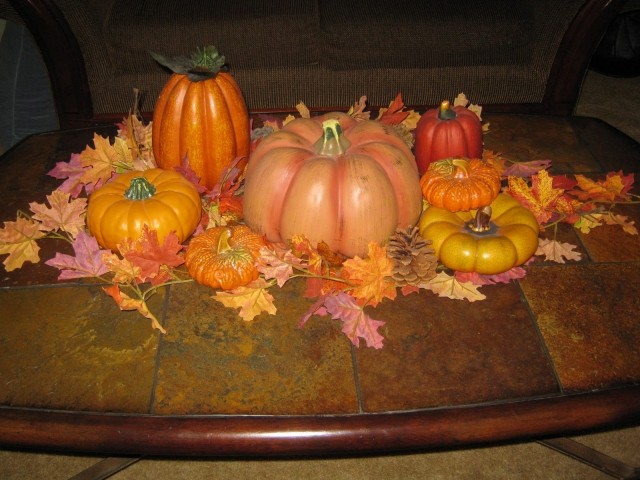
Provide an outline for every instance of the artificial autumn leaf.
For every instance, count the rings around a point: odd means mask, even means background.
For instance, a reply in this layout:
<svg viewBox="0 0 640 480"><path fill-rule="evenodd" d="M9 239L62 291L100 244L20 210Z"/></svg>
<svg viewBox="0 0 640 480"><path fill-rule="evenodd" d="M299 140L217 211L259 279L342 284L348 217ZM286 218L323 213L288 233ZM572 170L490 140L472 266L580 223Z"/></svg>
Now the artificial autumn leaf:
<svg viewBox="0 0 640 480"><path fill-rule="evenodd" d="M561 263L565 263L565 260L574 260L578 261L581 260L581 253L573 250L578 247L572 244L550 239L540 239L538 247L535 255L538 256L544 255L546 260Z"/></svg>
<svg viewBox="0 0 640 480"><path fill-rule="evenodd" d="M484 149L483 152L482 157L485 162L490 165L502 176L504 176L504 171L506 170L507 166L506 167L507 159L501 156L502 155L491 150Z"/></svg>
<svg viewBox="0 0 640 480"><path fill-rule="evenodd" d="M528 178L542 170L548 169L551 165L551 160L531 160L533 161L519 162L514 162L507 168L503 171L503 176L508 177L510 176Z"/></svg>
<svg viewBox="0 0 640 480"><path fill-rule="evenodd" d="M299 113L302 118L311 118L310 110L308 108L303 102L301 102L296 105L296 109Z"/></svg>
<svg viewBox="0 0 640 480"><path fill-rule="evenodd" d="M394 100L392 101L387 109L379 109L379 115L377 119L381 123L389 125L396 125L401 123L410 115L410 111L404 111L404 104L402 98L401 93L398 93Z"/></svg>
<svg viewBox="0 0 640 480"><path fill-rule="evenodd" d="M528 184L522 177L508 177L508 193L521 203L524 207L529 209L534 215L541 226L542 226L555 216L558 212L567 215L572 215L575 210L575 205L568 197L565 193L565 190L553 187L553 179L546 170L542 170L531 177L532 184L530 188Z"/></svg>
<svg viewBox="0 0 640 480"><path fill-rule="evenodd" d="M129 296L122 292L118 285L113 285L109 287L103 287L103 290L114 299L120 310L127 311L137 310L142 315L146 318L150 319L151 321L152 328L157 329L164 334L166 331L162 326L153 313L151 313L145 301L141 299L136 299Z"/></svg>
<svg viewBox="0 0 640 480"><path fill-rule="evenodd" d="M628 217L623 215L615 214L609 211L609 214L603 216L603 221L608 225L620 225L626 233L633 235L638 235L638 231L634 224L635 224L635 221L629 221Z"/></svg>
<svg viewBox="0 0 640 480"><path fill-rule="evenodd" d="M342 330L352 342L354 346L359 347L360 339L363 339L368 347L372 347L378 349L382 348L384 339L377 330L386 323L385 322L372 319L355 300L349 295L343 292L339 292L334 294L325 296L323 304L327 312L332 318L343 322L343 326Z"/></svg>
<svg viewBox="0 0 640 480"><path fill-rule="evenodd" d="M267 290L272 284L260 278L244 286L239 287L230 291L218 291L213 298L227 307L232 308L239 308L239 316L245 321L251 321L264 311L274 316L277 310L274 304L273 297Z"/></svg>
<svg viewBox="0 0 640 480"><path fill-rule="evenodd" d="M40 229L46 232L51 231L60 230L69 233L73 239L77 236L78 232L85 229L85 218L87 203L87 199L83 198L70 199L70 194L59 190L54 190L51 194L46 197L50 207L40 203L32 202L28 205L34 214L32 218L42 223Z"/></svg>
<svg viewBox="0 0 640 480"><path fill-rule="evenodd" d="M368 254L367 258L363 259L357 256L352 259L346 260L343 264L343 276L352 284L356 285L350 289L351 294L356 298L370 305L375 306L385 298L395 299L396 295L396 284L389 278L393 275L394 263L387 255L386 248L374 242L370 242L368 246Z"/></svg>
<svg viewBox="0 0 640 480"><path fill-rule="evenodd" d="M39 254L40 248L36 241L46 236L46 233L40 230L40 224L24 217L19 217L14 221L5 221L1 230L0 228L0 255L5 254L9 255L2 261L6 271L11 271L22 267L25 261L36 263L40 261Z"/></svg>
<svg viewBox="0 0 640 480"><path fill-rule="evenodd" d="M366 96L361 96L359 100L348 110L347 114L357 120L370 120L370 112L365 111L367 98Z"/></svg>
<svg viewBox="0 0 640 480"><path fill-rule="evenodd" d="M80 154L75 153L71 155L69 162L57 162L54 168L49 171L48 175L59 179L63 179L64 181L57 190L69 193L73 198L77 198L81 193L84 187L83 179L86 169L83 165Z"/></svg>
<svg viewBox="0 0 640 480"><path fill-rule="evenodd" d="M81 180L84 185L87 193L91 193L94 189L107 182L111 177L113 173L133 168L133 157L126 141L120 137L116 137L113 144L110 143L109 138L94 134L93 142L95 149L88 145L80 154L82 164L85 169Z"/></svg>
<svg viewBox="0 0 640 480"><path fill-rule="evenodd" d="M256 259L257 263L256 268L263 274L266 279L275 279L278 286L282 287L294 273L293 266L301 266L302 262L300 258L296 257L291 250L282 251L278 251L266 247L262 247L259 253L259 257Z"/></svg>
<svg viewBox="0 0 640 480"><path fill-rule="evenodd" d="M613 201L617 199L623 200L627 198L627 194L633 185L634 181L634 173L624 176L622 172L609 172L604 180L599 180L595 181L579 174L575 175L579 190L574 190L572 193L582 200L603 201Z"/></svg>
<svg viewBox="0 0 640 480"><path fill-rule="evenodd" d="M150 281L154 286L165 282L169 277L169 273L162 267L176 267L184 263L184 258L178 254L183 248L179 241L175 232L170 232L164 239L160 245L156 230L151 229L145 224L140 236L135 242L129 239L121 245L119 247L121 254L134 265L140 268L139 282L143 282Z"/></svg>
<svg viewBox="0 0 640 480"><path fill-rule="evenodd" d="M478 286L468 281L462 282L457 280L455 276L451 276L444 272L440 272L433 278L426 283L419 286L421 287L430 290L439 296L453 299L468 300L470 303L478 300L483 300L487 297L478 291Z"/></svg>
<svg viewBox="0 0 640 480"><path fill-rule="evenodd" d="M110 252L103 254L102 260L108 270L114 274L112 281L115 283L121 283L125 284L130 283L135 283L141 275L141 271L140 267L135 265L130 261L128 259L119 257L117 254Z"/></svg>
<svg viewBox="0 0 640 480"><path fill-rule="evenodd" d="M65 280L92 277L100 277L108 272L106 265L103 263L102 258L105 253L110 253L109 250L101 250L97 241L94 237L81 230L72 244L75 256L58 253L51 259L44 263L61 270L58 280Z"/></svg>
<svg viewBox="0 0 640 480"><path fill-rule="evenodd" d="M460 106L467 107L467 109L475 114L481 121L482 119L481 115L482 111L482 107L478 105L472 104L471 105L465 94L461 92L456 97L453 102L453 106Z"/></svg>
<svg viewBox="0 0 640 480"><path fill-rule="evenodd" d="M583 215L573 224L575 228L580 229L581 233L588 234L592 229L602 225L603 218L602 220L603 214L594 213L594 214Z"/></svg>
<svg viewBox="0 0 640 480"><path fill-rule="evenodd" d="M470 282L477 286L490 285L500 283L509 283L515 280L524 278L526 275L526 270L519 266L498 274L487 275L479 274L475 272L455 272L455 277L458 282L463 283Z"/></svg>

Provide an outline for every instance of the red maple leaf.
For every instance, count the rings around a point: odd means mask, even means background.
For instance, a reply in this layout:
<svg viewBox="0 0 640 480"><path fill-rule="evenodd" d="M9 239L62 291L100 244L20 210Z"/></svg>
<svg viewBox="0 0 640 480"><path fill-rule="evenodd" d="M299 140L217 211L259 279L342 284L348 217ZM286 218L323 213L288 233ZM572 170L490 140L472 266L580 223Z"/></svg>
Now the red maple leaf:
<svg viewBox="0 0 640 480"><path fill-rule="evenodd" d="M183 247L179 242L177 235L171 231L164 239L162 244L159 243L157 231L150 229L145 225L143 228L142 234L138 240L134 241L129 240L119 247L122 255L134 265L140 268L141 272L138 281L143 282L149 281L154 285L158 285L166 281L170 276L167 267L176 267L184 263L184 258L178 254Z"/></svg>
<svg viewBox="0 0 640 480"><path fill-rule="evenodd" d="M404 104L402 98L401 93L398 93L396 97L387 109L382 114L377 120L382 123L389 125L396 125L401 123L409 116L410 112L407 111L403 111L405 105Z"/></svg>

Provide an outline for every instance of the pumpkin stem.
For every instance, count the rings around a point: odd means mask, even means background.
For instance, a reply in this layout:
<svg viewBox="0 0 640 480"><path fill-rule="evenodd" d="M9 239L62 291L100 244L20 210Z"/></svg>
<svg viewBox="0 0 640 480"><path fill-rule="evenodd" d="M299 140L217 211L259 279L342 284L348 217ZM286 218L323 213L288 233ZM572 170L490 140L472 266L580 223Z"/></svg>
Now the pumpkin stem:
<svg viewBox="0 0 640 480"><path fill-rule="evenodd" d="M485 232L491 229L491 225L490 221L492 210L490 206L486 206L477 210L474 219L468 222L467 226L474 232L478 233Z"/></svg>
<svg viewBox="0 0 640 480"><path fill-rule="evenodd" d="M315 143L315 150L320 154L330 156L342 155L350 146L350 142L344 137L341 125L337 119L329 119L322 122L323 132L323 136Z"/></svg>
<svg viewBox="0 0 640 480"><path fill-rule="evenodd" d="M170 69L173 73L186 75L191 81L196 82L206 80L214 77L222 70L225 65L225 57L220 54L215 46L207 46L201 49L197 48L190 58L182 56L172 57L166 57L155 52L150 52L151 56L160 64L165 67Z"/></svg>
<svg viewBox="0 0 640 480"><path fill-rule="evenodd" d="M220 235L218 240L217 249L216 248L217 253L222 253L231 249L229 242L230 237L231 239L232 233L231 229L226 228Z"/></svg>
<svg viewBox="0 0 640 480"><path fill-rule="evenodd" d="M464 159L460 158L454 158L451 162L455 169L454 178L468 178L468 161Z"/></svg>
<svg viewBox="0 0 640 480"><path fill-rule="evenodd" d="M441 120L450 120L454 119L458 116L453 109L452 109L448 100L443 100L440 105L438 113L438 118Z"/></svg>
<svg viewBox="0 0 640 480"><path fill-rule="evenodd" d="M145 177L139 176L141 177L135 177L131 179L130 184L124 195L127 199L132 200L145 200L151 197L156 193L156 189L154 185L149 182Z"/></svg>

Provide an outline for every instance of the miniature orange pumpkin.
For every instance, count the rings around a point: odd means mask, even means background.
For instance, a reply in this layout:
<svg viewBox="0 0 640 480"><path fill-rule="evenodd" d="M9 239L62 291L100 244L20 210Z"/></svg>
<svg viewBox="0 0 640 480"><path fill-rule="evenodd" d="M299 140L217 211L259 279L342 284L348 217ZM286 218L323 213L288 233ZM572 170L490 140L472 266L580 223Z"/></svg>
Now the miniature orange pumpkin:
<svg viewBox="0 0 640 480"><path fill-rule="evenodd" d="M513 198L506 194L500 194L491 204L477 211L455 213L441 208L431 206L424 211L419 223L419 231L423 238L432 241L432 246L439 261L447 267L462 272L475 272L489 275L501 273L526 262L536 251L538 244L539 225L534 215Z"/></svg>
<svg viewBox="0 0 640 480"><path fill-rule="evenodd" d="M378 121L357 121L343 113L331 113L320 117L296 119L261 141L251 157L246 171L244 197L244 217L247 224L256 232L264 233L269 241L277 243L291 238L297 234L303 235L314 244L325 242L331 250L349 257L357 255L366 256L369 242L384 242L398 227L405 228L418 220L422 207L418 173L413 154L403 141Z"/></svg>
<svg viewBox="0 0 640 480"><path fill-rule="evenodd" d="M466 211L488 205L496 198L500 191L501 185L500 174L494 167L479 159L471 159L453 158L432 163L420 180L421 189L424 197L430 205L446 209L453 212L460 211Z"/></svg>
<svg viewBox="0 0 640 480"><path fill-rule="evenodd" d="M194 185L177 172L158 169L151 169L143 171L132 171L118 176L91 194L89 200L86 219L89 230L102 247L116 250L118 245L128 238L135 240L140 237L144 224L157 231L159 241L162 242L168 233L174 230L180 242L187 239L193 232L201 220L202 210L200 196Z"/></svg>
<svg viewBox="0 0 640 480"><path fill-rule="evenodd" d="M476 114L463 106L450 107L450 102L445 100L441 104L439 108L427 111L420 119L415 129L415 154L420 174L425 173L432 162L452 157L480 158L482 154L483 143L481 122Z"/></svg>
<svg viewBox="0 0 640 480"><path fill-rule="evenodd" d="M187 247L185 255L185 264L192 278L202 285L229 290L245 285L258 278L259 273L255 265L255 260L258 256L261 249L265 244L263 237L253 232L243 224L229 227L214 227L193 238Z"/></svg>
<svg viewBox="0 0 640 480"><path fill-rule="evenodd" d="M154 156L159 167L170 170L180 165L186 156L190 167L201 179L201 183L210 189L218 182L224 170L233 159L249 155L250 133L248 111L240 89L233 77L220 69L224 64L224 60L213 46L197 51L192 58L192 70L185 71L183 63L178 65L158 55L153 55L157 60L177 72L171 76L161 92L153 112L152 141Z"/></svg>

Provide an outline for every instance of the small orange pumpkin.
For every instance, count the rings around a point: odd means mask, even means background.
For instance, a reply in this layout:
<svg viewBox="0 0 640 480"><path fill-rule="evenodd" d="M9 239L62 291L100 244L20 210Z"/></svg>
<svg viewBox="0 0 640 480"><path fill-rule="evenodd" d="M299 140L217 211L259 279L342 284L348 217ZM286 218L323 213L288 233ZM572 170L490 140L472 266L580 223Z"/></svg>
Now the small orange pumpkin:
<svg viewBox="0 0 640 480"><path fill-rule="evenodd" d="M229 72L220 71L224 64L224 57L219 55L215 47L206 47L192 55L192 69L186 69L183 63L153 53L156 60L176 72L171 76L161 92L153 113L152 132L153 153L159 167L170 170L181 165L184 158L188 159L189 166L200 178L203 185L210 189L215 186L228 164L237 157L248 156L250 147L250 130L248 112L241 90Z"/></svg>
<svg viewBox="0 0 640 480"><path fill-rule="evenodd" d="M467 211L489 205L499 194L501 186L500 174L495 168L480 159L451 158L432 163L421 179L420 183L423 195L429 204L452 212Z"/></svg>
<svg viewBox="0 0 640 480"><path fill-rule="evenodd" d="M255 260L258 256L261 248L266 245L263 237L253 232L247 227L243 225L210 228L190 241L185 253L185 264L192 278L202 285L229 290L245 285L258 278L259 273L255 265Z"/></svg>

